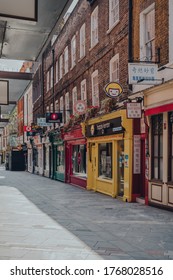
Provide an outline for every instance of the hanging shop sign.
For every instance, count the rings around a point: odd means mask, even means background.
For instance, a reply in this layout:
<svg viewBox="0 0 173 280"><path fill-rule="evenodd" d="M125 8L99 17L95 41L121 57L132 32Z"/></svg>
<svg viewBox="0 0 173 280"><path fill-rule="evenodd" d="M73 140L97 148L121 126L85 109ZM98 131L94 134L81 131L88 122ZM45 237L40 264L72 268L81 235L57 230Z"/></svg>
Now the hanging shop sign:
<svg viewBox="0 0 173 280"><path fill-rule="evenodd" d="M130 103L126 103L127 114L127 118L131 119L135 119L143 117L142 116L142 108L141 103L137 102L128 102Z"/></svg>
<svg viewBox="0 0 173 280"><path fill-rule="evenodd" d="M23 126L23 131L26 132L30 132L32 130L31 126Z"/></svg>
<svg viewBox="0 0 173 280"><path fill-rule="evenodd" d="M134 135L134 140L133 155L134 153L133 162L133 173L136 174L140 174L141 170L141 140L140 135Z"/></svg>
<svg viewBox="0 0 173 280"><path fill-rule="evenodd" d="M46 122L49 123L62 123L62 113L59 113L55 112L53 113L46 113Z"/></svg>
<svg viewBox="0 0 173 280"><path fill-rule="evenodd" d="M124 128L121 125L121 117L120 117L106 121L94 124L87 126L86 135L88 137L93 137L107 135L122 133L124 132Z"/></svg>
<svg viewBox="0 0 173 280"><path fill-rule="evenodd" d="M37 125L43 127L51 126L51 124L46 122L46 118L37 118Z"/></svg>
<svg viewBox="0 0 173 280"><path fill-rule="evenodd" d="M141 84L145 84L149 85L149 84L153 85L154 84L158 84L157 76L158 66L157 64L149 63L129 63L128 66L128 74L129 84L136 84L140 85Z"/></svg>
<svg viewBox="0 0 173 280"><path fill-rule="evenodd" d="M86 110L86 102L83 100L79 100L75 102L74 107L74 112L80 115L84 114Z"/></svg>
<svg viewBox="0 0 173 280"><path fill-rule="evenodd" d="M115 82L112 82L108 83L104 88L104 92L105 90L106 95L112 98L118 97L123 91L123 89L121 85L119 83Z"/></svg>

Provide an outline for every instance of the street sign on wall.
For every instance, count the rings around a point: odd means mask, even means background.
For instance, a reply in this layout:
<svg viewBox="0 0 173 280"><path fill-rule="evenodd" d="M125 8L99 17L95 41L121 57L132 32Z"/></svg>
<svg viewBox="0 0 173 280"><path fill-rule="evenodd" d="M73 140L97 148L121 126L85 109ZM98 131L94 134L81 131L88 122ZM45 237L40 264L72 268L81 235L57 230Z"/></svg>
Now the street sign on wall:
<svg viewBox="0 0 173 280"><path fill-rule="evenodd" d="M158 84L157 73L158 69L158 65L153 63L128 63L128 72L129 84L136 84L140 85L144 84L149 85Z"/></svg>

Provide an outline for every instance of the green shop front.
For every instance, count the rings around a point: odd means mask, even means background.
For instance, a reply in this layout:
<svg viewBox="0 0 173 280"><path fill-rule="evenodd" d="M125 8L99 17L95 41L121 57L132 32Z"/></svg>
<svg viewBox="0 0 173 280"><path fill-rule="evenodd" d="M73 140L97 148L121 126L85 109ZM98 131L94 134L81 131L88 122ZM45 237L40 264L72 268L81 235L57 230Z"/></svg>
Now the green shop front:
<svg viewBox="0 0 173 280"><path fill-rule="evenodd" d="M51 164L52 168L51 169L51 178L57 180L65 182L65 163L64 146L63 135L59 133L55 134L51 135L49 138L52 145L52 149Z"/></svg>

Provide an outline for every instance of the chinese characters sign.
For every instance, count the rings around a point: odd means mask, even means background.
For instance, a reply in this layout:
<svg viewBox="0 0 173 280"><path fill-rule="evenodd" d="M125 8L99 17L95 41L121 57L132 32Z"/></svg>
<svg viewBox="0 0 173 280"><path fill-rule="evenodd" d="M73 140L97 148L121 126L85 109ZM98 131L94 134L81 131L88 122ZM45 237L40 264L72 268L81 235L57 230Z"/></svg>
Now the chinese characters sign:
<svg viewBox="0 0 173 280"><path fill-rule="evenodd" d="M140 135L134 135L134 157L133 161L134 159L133 163L134 161L133 168L133 173L136 174L140 174L141 168L141 148Z"/></svg>
<svg viewBox="0 0 173 280"><path fill-rule="evenodd" d="M157 84L158 82L157 77L157 73L158 67L156 64L142 63L129 63L128 66L129 80L129 84L148 84L146 85L153 84Z"/></svg>
<svg viewBox="0 0 173 280"><path fill-rule="evenodd" d="M137 118L141 118L142 112L141 107L141 103L134 102L131 102L126 104L127 106L127 118L133 118L131 119Z"/></svg>

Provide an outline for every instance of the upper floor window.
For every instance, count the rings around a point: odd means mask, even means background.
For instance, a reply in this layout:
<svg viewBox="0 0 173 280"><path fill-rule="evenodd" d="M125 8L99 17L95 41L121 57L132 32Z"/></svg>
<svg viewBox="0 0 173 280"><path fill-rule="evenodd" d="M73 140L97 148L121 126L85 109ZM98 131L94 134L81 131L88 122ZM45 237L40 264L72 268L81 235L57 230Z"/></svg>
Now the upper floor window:
<svg viewBox="0 0 173 280"><path fill-rule="evenodd" d="M65 95L65 108L66 122L69 120L70 116L70 104L69 93L68 91Z"/></svg>
<svg viewBox="0 0 173 280"><path fill-rule="evenodd" d="M56 81L57 83L59 79L59 75L58 77L59 73L58 68L59 70L58 65L58 61L57 59L55 67L56 75Z"/></svg>
<svg viewBox="0 0 173 280"><path fill-rule="evenodd" d="M74 87L72 91L72 95L73 107L73 114L74 112L74 105L77 100L77 87Z"/></svg>
<svg viewBox="0 0 173 280"><path fill-rule="evenodd" d="M109 29L116 25L119 20L119 0L109 0Z"/></svg>
<svg viewBox="0 0 173 280"><path fill-rule="evenodd" d="M98 70L97 70L93 72L91 77L92 81L92 105L95 106L99 106L99 91L98 76Z"/></svg>
<svg viewBox="0 0 173 280"><path fill-rule="evenodd" d="M50 74L48 70L46 78L46 86L47 92L50 88Z"/></svg>
<svg viewBox="0 0 173 280"><path fill-rule="evenodd" d="M85 25L84 23L80 29L80 58L84 57L85 55Z"/></svg>
<svg viewBox="0 0 173 280"><path fill-rule="evenodd" d="M53 65L50 70L50 88L54 87L53 86Z"/></svg>
<svg viewBox="0 0 173 280"><path fill-rule="evenodd" d="M94 10L91 15L91 47L92 47L98 43L98 5Z"/></svg>
<svg viewBox="0 0 173 280"><path fill-rule="evenodd" d="M86 79L84 79L81 83L81 100L83 100L87 102L87 98L86 85Z"/></svg>
<svg viewBox="0 0 173 280"><path fill-rule="evenodd" d="M64 123L64 103L63 96L61 96L60 99L60 113L62 113L62 123Z"/></svg>
<svg viewBox="0 0 173 280"><path fill-rule="evenodd" d="M61 79L63 75L63 58L62 54L59 58L59 79Z"/></svg>
<svg viewBox="0 0 173 280"><path fill-rule="evenodd" d="M116 54L110 61L110 82L118 82L119 80L119 54Z"/></svg>
<svg viewBox="0 0 173 280"><path fill-rule="evenodd" d="M74 35L71 41L71 68L73 68L76 64L76 36Z"/></svg>
<svg viewBox="0 0 173 280"><path fill-rule="evenodd" d="M144 11L140 14L140 56L141 60L152 61L156 61L155 52L155 13L154 4L153 4L150 6Z"/></svg>
<svg viewBox="0 0 173 280"><path fill-rule="evenodd" d="M67 46L64 51L64 73L65 75L68 71L68 46Z"/></svg>

